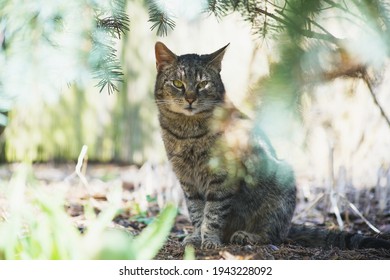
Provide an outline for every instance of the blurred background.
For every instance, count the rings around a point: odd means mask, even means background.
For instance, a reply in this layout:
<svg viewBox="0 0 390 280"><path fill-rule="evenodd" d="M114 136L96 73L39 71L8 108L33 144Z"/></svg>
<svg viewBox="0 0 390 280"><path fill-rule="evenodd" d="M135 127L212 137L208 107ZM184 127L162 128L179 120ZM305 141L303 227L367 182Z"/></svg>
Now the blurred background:
<svg viewBox="0 0 390 280"><path fill-rule="evenodd" d="M389 77L390 7L388 1L313 1L264 0L260 1L122 0L40 1L0 0L0 113L0 160L3 165L16 162L47 163L75 162L83 145L88 145L88 162L143 166L151 170L167 161L161 139L153 96L155 77L154 43L159 40L165 43L175 54L196 53L200 54L211 53L230 42L223 63L221 75L226 87L227 95L240 109L250 115L269 135L280 157L292 164L297 175L299 187L308 193L314 187L338 187L340 192L346 192L350 188L375 188L383 190L381 196L387 204L390 191L390 84ZM104 21L105 16L115 16L125 25ZM101 44L110 48L101 50Z"/></svg>

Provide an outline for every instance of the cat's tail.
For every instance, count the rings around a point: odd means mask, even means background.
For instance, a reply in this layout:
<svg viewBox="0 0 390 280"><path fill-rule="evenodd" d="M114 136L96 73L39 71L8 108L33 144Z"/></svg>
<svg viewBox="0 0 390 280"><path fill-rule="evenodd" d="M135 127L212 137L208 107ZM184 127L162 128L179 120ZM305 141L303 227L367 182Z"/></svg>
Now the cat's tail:
<svg viewBox="0 0 390 280"><path fill-rule="evenodd" d="M299 225L292 225L289 232L287 239L302 246L307 247L319 247L326 248L337 247L341 249L348 249L371 248L379 248L390 249L390 241L385 240L385 239L370 237L355 233L350 233L343 231L337 231L322 229L314 227L310 227Z"/></svg>

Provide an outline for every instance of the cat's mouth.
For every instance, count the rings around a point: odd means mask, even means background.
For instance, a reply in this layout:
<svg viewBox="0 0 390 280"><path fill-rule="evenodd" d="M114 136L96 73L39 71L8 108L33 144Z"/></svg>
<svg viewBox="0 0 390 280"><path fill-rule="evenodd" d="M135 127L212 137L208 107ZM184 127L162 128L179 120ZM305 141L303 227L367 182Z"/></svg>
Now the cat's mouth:
<svg viewBox="0 0 390 280"><path fill-rule="evenodd" d="M184 113L187 115L192 115L196 114L196 110L197 111L195 107L191 105L187 105L189 106L184 107Z"/></svg>

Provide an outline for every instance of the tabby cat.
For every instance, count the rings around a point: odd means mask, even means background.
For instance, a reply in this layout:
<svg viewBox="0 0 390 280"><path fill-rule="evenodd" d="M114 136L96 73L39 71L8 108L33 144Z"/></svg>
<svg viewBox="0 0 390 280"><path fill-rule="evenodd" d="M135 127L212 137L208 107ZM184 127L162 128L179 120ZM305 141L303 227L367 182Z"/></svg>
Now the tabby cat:
<svg viewBox="0 0 390 280"><path fill-rule="evenodd" d="M293 169L286 163L278 159L269 141L260 128L251 122L225 99L225 89L220 75L222 59L226 50L226 46L211 54L204 55L190 54L177 56L162 43L157 41L155 48L157 75L155 87L155 100L158 108L163 140L168 158L183 190L194 231L184 239L183 245L191 245L207 249L215 248L225 243L246 244L278 244L290 238L302 245L327 247L336 246L343 248L381 247L390 248L390 242L383 240L342 232L336 232L300 226L291 226L291 220L294 212L296 200L296 189Z"/></svg>

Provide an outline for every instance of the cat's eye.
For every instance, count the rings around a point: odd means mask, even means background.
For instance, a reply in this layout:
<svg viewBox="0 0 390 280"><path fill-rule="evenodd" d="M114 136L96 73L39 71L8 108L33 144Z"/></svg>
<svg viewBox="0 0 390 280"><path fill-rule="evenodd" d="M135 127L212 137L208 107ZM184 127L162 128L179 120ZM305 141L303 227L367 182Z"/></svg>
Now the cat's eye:
<svg viewBox="0 0 390 280"><path fill-rule="evenodd" d="M203 89L208 85L208 81L202 81L198 83L198 87L199 89Z"/></svg>
<svg viewBox="0 0 390 280"><path fill-rule="evenodd" d="M184 86L183 82L179 80L173 80L173 85L177 88L182 89Z"/></svg>

